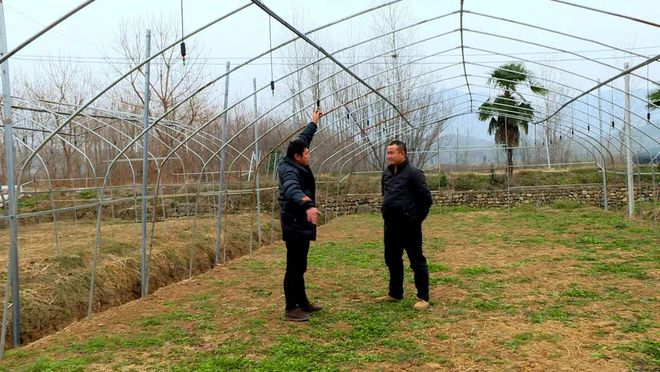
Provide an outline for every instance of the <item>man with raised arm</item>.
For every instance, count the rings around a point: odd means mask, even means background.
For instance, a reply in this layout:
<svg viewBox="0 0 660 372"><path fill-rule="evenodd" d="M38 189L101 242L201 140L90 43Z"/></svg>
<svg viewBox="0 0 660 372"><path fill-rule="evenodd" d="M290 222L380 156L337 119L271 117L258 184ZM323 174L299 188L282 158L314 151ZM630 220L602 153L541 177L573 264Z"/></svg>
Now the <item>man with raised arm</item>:
<svg viewBox="0 0 660 372"><path fill-rule="evenodd" d="M286 156L281 161L278 166L279 186L279 201L282 232L282 237L286 244L287 253L286 268L284 279L284 290L286 305L284 315L284 319L288 321L308 321L311 312L321 311L321 307L310 303L306 295L304 277L307 267L307 257L311 240L316 240L316 231L319 212L315 204L315 179L309 164L309 147L323 113L317 110L313 113L312 118L300 135L289 143Z"/></svg>

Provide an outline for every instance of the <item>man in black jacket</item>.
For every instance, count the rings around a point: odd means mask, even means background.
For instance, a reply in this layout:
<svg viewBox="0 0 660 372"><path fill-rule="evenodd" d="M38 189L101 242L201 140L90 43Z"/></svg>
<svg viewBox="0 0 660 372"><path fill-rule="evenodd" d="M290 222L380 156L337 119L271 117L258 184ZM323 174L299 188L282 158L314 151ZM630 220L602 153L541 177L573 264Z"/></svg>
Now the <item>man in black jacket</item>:
<svg viewBox="0 0 660 372"><path fill-rule="evenodd" d="M284 279L284 290L286 303L284 319L290 321L305 321L309 319L311 312L320 311L322 307L311 304L306 296L304 278L307 266L307 257L311 240L316 240L316 228L319 212L315 205L315 180L309 164L309 147L322 115L321 111L315 111L310 122L299 136L288 144L286 157L282 159L278 166L279 186L279 200L282 232L282 236L287 248L287 261Z"/></svg>
<svg viewBox="0 0 660 372"><path fill-rule="evenodd" d="M381 183L383 200L381 210L384 221L384 232L385 260L390 275L388 295L376 300L383 301L400 301L403 297L404 268L402 259L404 248L407 253L411 267L414 272L414 280L417 291L417 301L413 308L417 310L426 310L429 306L429 276L427 262L422 251L422 223L427 216L432 202L432 197L426 183L425 175L421 170L410 164L407 158L407 151L405 143L394 139L387 145L387 159L389 164L383 173Z"/></svg>

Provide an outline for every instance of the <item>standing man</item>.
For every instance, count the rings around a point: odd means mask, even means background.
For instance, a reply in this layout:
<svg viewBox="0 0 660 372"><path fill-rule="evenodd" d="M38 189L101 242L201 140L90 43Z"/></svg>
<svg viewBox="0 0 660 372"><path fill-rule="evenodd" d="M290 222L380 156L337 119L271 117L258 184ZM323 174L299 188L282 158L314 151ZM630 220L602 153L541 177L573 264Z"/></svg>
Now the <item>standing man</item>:
<svg viewBox="0 0 660 372"><path fill-rule="evenodd" d="M404 249L410 261L410 265L414 273L414 281L417 291L417 300L413 308L417 310L426 310L429 306L429 276L427 262L422 251L422 223L427 216L432 202L432 197L427 185L424 173L410 163L407 158L407 151L405 143L398 140L392 140L388 145L386 149L388 165L383 173L381 183L383 200L381 210L384 221L384 251L385 261L390 274L388 295L377 299L381 301L400 301L403 297L404 268L402 258Z"/></svg>
<svg viewBox="0 0 660 372"><path fill-rule="evenodd" d="M286 244L287 253L286 270L284 278L284 291L286 302L284 319L288 321L308 321L311 312L321 311L321 307L310 303L305 292L304 274L307 268L307 257L311 240L316 240L316 228L319 212L315 205L315 179L309 164L309 147L323 113L317 110L313 113L312 118L298 138L291 141L288 146L286 157L278 164L279 188L279 201L282 232L282 237Z"/></svg>

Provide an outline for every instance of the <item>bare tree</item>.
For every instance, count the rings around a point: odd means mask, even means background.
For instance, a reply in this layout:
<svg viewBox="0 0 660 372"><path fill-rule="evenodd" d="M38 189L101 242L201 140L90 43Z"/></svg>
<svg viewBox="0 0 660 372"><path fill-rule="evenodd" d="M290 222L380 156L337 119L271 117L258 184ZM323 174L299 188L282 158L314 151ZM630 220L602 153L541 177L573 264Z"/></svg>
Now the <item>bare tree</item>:
<svg viewBox="0 0 660 372"><path fill-rule="evenodd" d="M43 139L46 131L59 127L67 118L67 113L83 103L89 96L89 92L97 89L98 84L89 71L75 66L63 58L56 61L45 64L38 70L42 72L35 74L25 80L24 87L26 97L40 102L43 106L52 108L41 111L31 111L24 113L28 118L28 125L33 128L33 134L41 131ZM61 130L60 134L50 143L46 145L47 160L52 161L53 176L68 178L78 177L84 167L81 167L82 158L79 151L83 150L86 127L90 120L82 116L73 120ZM58 161L59 156L63 158L64 162Z"/></svg>
<svg viewBox="0 0 660 372"><path fill-rule="evenodd" d="M418 52L416 47L408 47L403 40L415 40L415 34L412 30L399 31L413 19L403 4L395 4L385 8L378 14L373 17L373 29L378 34L387 36L379 39L378 50L374 50L372 54L384 54L381 60L382 64L373 65L372 72L383 72L378 76L376 85L384 88L393 102L403 113L408 122L417 124L417 128L409 128L403 118L385 102L380 102L378 110L387 114L382 118L383 124L379 131L380 139L379 144L395 138L405 141L410 151L410 159L422 168L429 161L431 148L439 141L445 122L444 118L450 115L452 109L441 104L443 93L436 85L430 86L425 84L431 77L420 64L414 64L413 57ZM385 165L384 151L379 149L371 162L380 169Z"/></svg>
<svg viewBox="0 0 660 372"><path fill-rule="evenodd" d="M210 94L208 90L196 94L193 98L183 102L183 100L204 85L210 78L205 71L206 60L202 51L202 47L192 41L187 41L188 60L184 63L177 47L167 49L151 61L150 89L152 94L151 115L158 117L166 114L163 123L154 129L160 141L165 147L160 150L167 151L177 145L184 138L186 131L183 129L206 121L215 110L210 101ZM147 21L135 20L122 23L116 38L115 54L106 57L111 68L117 73L121 73L146 59L145 50L146 29L151 30L151 54L154 54L173 42L179 36L173 19L152 18ZM126 82L112 92L113 108L137 114L142 112L144 103L144 68L128 76ZM134 127L127 132L132 133L134 138L139 132L139 127ZM169 162L169 172L174 173L173 162ZM164 123L177 123L174 128Z"/></svg>

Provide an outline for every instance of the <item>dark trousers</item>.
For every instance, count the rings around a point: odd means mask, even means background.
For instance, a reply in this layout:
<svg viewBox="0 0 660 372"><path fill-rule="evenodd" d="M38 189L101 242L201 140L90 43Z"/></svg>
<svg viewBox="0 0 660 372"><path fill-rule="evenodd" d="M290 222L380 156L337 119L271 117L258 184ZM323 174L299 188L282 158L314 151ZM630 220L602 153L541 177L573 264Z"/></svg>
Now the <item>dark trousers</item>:
<svg viewBox="0 0 660 372"><path fill-rule="evenodd" d="M414 282L417 289L417 297L424 300L429 301L429 276L427 262L422 251L422 234L421 223L412 222L405 220L386 220L384 228L384 251L385 261L388 268L390 276L389 287L389 296L399 299L403 298L403 284L404 280L403 251L405 250L409 259L411 267L414 273Z"/></svg>
<svg viewBox="0 0 660 372"><path fill-rule="evenodd" d="M286 270L284 278L284 291L287 311L300 306L307 306L309 303L305 291L304 274L307 268L307 258L310 244L309 240L286 240L287 255Z"/></svg>

